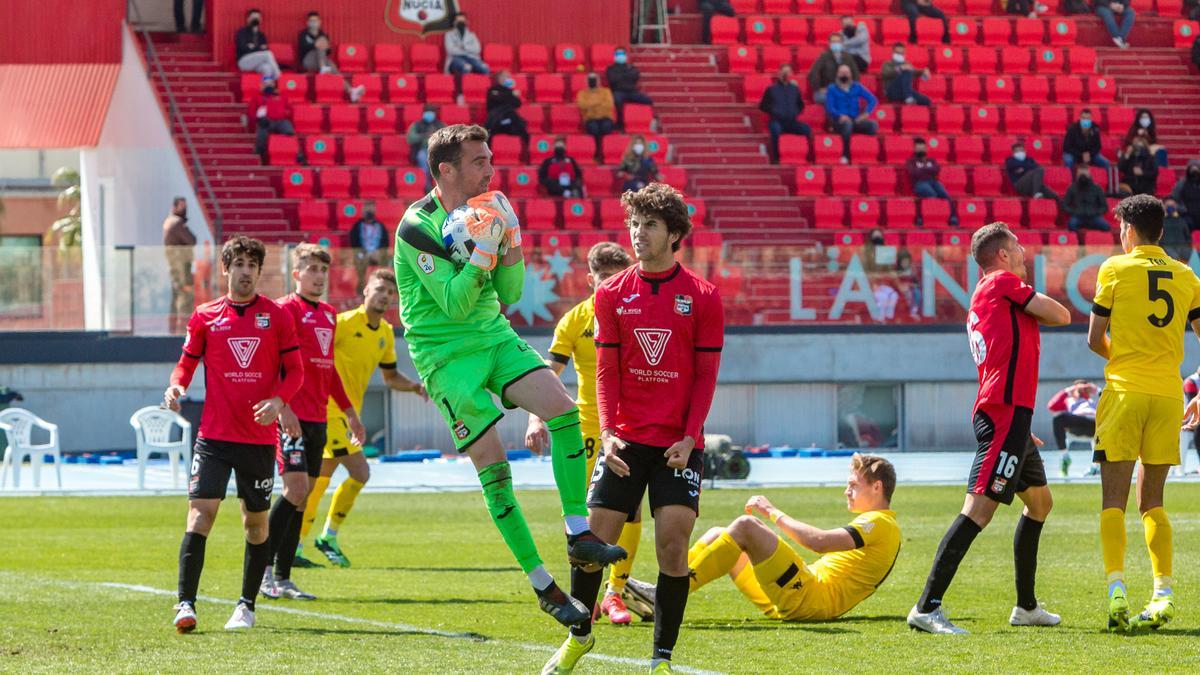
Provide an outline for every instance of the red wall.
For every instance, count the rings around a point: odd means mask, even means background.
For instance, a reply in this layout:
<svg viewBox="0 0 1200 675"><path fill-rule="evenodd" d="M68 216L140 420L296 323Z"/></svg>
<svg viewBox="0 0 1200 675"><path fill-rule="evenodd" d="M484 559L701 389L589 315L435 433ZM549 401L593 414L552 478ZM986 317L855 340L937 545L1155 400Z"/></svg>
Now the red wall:
<svg viewBox="0 0 1200 675"><path fill-rule="evenodd" d="M619 44L629 42L631 3L626 0L458 0L461 11L469 14L472 28L483 42L538 42L549 45L561 42ZM294 44L299 33L304 27L304 16L311 10L321 13L325 29L335 44L346 42L365 44L388 43L408 44L423 40L417 34L392 32L385 21L388 0L234 0L209 0L210 24L217 60L227 64L233 64L233 33L244 24L245 11L253 7L263 11L263 29L271 41ZM430 34L423 39L441 45L441 34Z"/></svg>
<svg viewBox="0 0 1200 675"><path fill-rule="evenodd" d="M120 61L122 32L121 25L126 9L126 0L0 0L0 63L29 64L73 63L116 63Z"/></svg>

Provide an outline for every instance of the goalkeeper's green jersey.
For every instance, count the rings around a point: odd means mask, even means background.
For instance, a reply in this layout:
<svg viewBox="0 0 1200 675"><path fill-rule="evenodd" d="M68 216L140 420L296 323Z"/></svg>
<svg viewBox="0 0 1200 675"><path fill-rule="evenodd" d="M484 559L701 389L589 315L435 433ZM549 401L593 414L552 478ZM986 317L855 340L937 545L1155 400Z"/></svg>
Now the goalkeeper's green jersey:
<svg viewBox="0 0 1200 675"><path fill-rule="evenodd" d="M448 216L436 190L410 205L396 231L394 258L394 266L399 296L399 312L414 365L422 379L459 355L487 348L504 338L516 336L509 321L501 312L501 303L512 304L520 299L524 281L524 262L508 266L498 265L492 273L470 264L459 266L454 262L442 242L442 226Z"/></svg>

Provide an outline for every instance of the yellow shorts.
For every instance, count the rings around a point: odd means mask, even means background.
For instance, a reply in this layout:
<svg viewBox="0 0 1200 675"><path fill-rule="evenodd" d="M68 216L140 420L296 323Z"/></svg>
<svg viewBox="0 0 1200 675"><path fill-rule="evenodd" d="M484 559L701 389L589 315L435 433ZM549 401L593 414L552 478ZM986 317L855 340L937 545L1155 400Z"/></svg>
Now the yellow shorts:
<svg viewBox="0 0 1200 675"><path fill-rule="evenodd" d="M351 454L363 452L363 448L350 442L350 431L348 425L348 419L340 412L328 414L327 439L323 454L323 459L331 459L343 457Z"/></svg>
<svg viewBox="0 0 1200 675"><path fill-rule="evenodd" d="M1184 412L1182 397L1176 398L1133 392L1106 389L1101 395L1096 414L1095 461L1134 461L1140 458L1143 464L1179 465L1180 461L1179 438Z"/></svg>
<svg viewBox="0 0 1200 675"><path fill-rule="evenodd" d="M588 485L599 476L594 475L595 468L601 447L599 428L592 425L589 425L582 429L583 440L586 453L587 465L587 477Z"/></svg>
<svg viewBox="0 0 1200 675"><path fill-rule="evenodd" d="M823 588L812 571L790 545L782 539L778 539L777 549L768 559L753 566L755 577L764 593L775 607L779 617L786 620L811 620L829 618L830 610Z"/></svg>

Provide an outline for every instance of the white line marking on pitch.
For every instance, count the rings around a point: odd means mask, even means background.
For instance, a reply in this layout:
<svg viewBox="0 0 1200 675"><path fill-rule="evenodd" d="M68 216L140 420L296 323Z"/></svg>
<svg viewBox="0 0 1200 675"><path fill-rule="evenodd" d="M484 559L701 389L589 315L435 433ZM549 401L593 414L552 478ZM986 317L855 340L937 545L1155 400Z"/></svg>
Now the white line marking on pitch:
<svg viewBox="0 0 1200 675"><path fill-rule="evenodd" d="M382 621L292 608L258 602L256 608L298 616L366 625L409 633L452 639L461 639L484 643L489 643L513 647L529 651L553 653L558 648L545 645L540 645L490 638L473 633L451 632L429 629L402 623ZM176 597L176 592L147 586L112 582L102 582L97 585L107 588L164 596ZM647 666L647 660L601 654L593 652L584 658L626 665ZM677 672L692 673L699 675L718 675L713 671L702 670L679 665L673 666ZM199 600L206 602L227 605L235 605L234 601L198 595Z"/></svg>

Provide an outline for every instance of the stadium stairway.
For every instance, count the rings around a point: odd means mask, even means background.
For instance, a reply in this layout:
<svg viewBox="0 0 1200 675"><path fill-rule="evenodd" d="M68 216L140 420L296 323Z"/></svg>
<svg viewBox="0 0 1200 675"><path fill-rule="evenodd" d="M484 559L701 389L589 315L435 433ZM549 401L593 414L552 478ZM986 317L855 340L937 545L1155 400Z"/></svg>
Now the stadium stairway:
<svg viewBox="0 0 1200 675"><path fill-rule="evenodd" d="M1114 77L1118 83L1118 101L1134 107L1151 109L1156 120L1159 142L1169 150L1171 167L1180 172L1188 159L1200 157L1200 137L1194 132L1200 120L1200 78L1190 64L1187 51L1173 48L1168 44L1154 48L1122 50L1112 49L1099 50L1099 72Z"/></svg>

